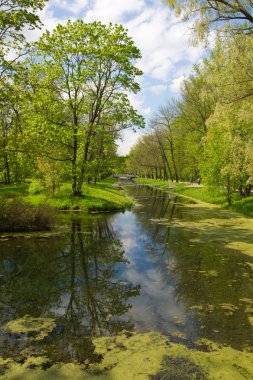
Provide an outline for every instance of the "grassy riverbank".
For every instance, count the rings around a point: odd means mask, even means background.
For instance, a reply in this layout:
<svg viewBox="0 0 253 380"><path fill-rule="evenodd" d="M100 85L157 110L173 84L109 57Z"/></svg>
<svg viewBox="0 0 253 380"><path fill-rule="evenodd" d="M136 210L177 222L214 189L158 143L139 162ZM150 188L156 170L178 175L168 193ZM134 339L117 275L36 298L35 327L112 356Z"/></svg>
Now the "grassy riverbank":
<svg viewBox="0 0 253 380"><path fill-rule="evenodd" d="M221 190L215 187L199 186L195 185L191 186L191 184L186 182L182 183L178 183L160 180L149 179L143 178L136 178L136 182L140 184L147 184L158 188L164 190L172 192L195 199L195 200L208 203L219 205L222 207L241 213L248 216L253 217L253 196L245 199L235 199L232 205L228 206L226 198L226 194L225 190ZM237 197L235 194L235 198Z"/></svg>
<svg viewBox="0 0 253 380"><path fill-rule="evenodd" d="M37 207L40 204L47 204L53 208L60 210L80 210L89 212L94 211L108 211L119 210L130 207L133 203L131 199L126 196L124 192L114 187L115 180L110 178L99 182L95 185L90 184L88 185L83 185L82 192L82 196L73 196L71 186L70 184L65 184L61 186L59 191L53 196L49 196L44 193L35 194L26 196L25 201Z"/></svg>
<svg viewBox="0 0 253 380"><path fill-rule="evenodd" d="M83 185L82 192L82 196L77 197L72 195L71 184L67 183L63 184L55 194L54 196L47 194L43 189L31 194L29 190L29 183L20 185L0 186L0 197L5 199L18 197L25 203L37 207L42 205L46 205L58 210L80 210L89 212L90 211L107 211L120 210L131 206L133 202L130 198L126 196L124 192L112 186L117 181L113 178L109 178L99 182L95 185L90 184Z"/></svg>
<svg viewBox="0 0 253 380"><path fill-rule="evenodd" d="M71 184L63 184L54 196L49 195L41 188L33 194L31 194L31 183L26 183L19 185L0 186L0 231L5 232L18 232L48 230L55 220L54 210L68 210L90 212L100 212L120 210L130 207L133 203L131 199L126 196L124 192L114 187L115 179L110 178L93 185L84 185L82 190L84 195L77 197L72 196Z"/></svg>

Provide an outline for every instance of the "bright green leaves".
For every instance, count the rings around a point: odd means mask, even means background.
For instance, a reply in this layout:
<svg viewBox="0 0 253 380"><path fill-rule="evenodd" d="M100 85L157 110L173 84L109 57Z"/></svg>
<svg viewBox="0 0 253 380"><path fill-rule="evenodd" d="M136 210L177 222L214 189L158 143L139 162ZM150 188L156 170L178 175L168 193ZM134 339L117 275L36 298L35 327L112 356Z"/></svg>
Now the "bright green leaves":
<svg viewBox="0 0 253 380"><path fill-rule="evenodd" d="M16 68L16 63L20 57L24 56L24 47L28 47L29 45L25 40L23 33L23 28L33 29L41 25L39 17L36 13L36 11L41 10L47 0L1 0L0 3L0 82L6 78L12 78ZM14 55L15 57L11 59L7 57L10 52L12 57Z"/></svg>
<svg viewBox="0 0 253 380"><path fill-rule="evenodd" d="M158 178L166 178L165 172L167 171L167 177L174 180L177 172L178 177L185 181L196 182L199 177L205 184L226 190L228 204L240 196L250 196L253 185L253 161L252 144L253 138L252 125L253 103L253 78L252 73L253 55L253 36L240 34L219 37L211 54L200 65L195 65L192 74L182 83L180 100L161 108L154 116L151 121L152 131L141 139L131 152L128 163L132 172L140 175ZM172 112L176 107L176 112Z"/></svg>
<svg viewBox="0 0 253 380"><path fill-rule="evenodd" d="M47 0L8 0L6 1L1 1L0 4L0 42L3 43L7 38L21 39L23 38L22 29L26 26L32 29L39 26L40 22L38 15L35 14L36 11L42 9L46 1Z"/></svg>
<svg viewBox="0 0 253 380"><path fill-rule="evenodd" d="M85 24L81 19L74 22L68 21L66 26L58 25L52 33L46 32L35 46L35 50L28 64L30 79L32 101L31 106L33 131L37 131L39 139L43 138L42 147L45 155L52 158L64 160L71 162L72 182L73 194L80 194L83 180L92 177L91 172L98 178L101 174L98 169L107 159L111 161L111 153L116 154L115 141L122 129L140 127L144 127L144 120L130 104L127 94L132 92L136 93L140 89L136 78L142 74L140 70L135 67L136 60L141 57L140 52L121 25L111 25L107 26L99 22Z"/></svg>
<svg viewBox="0 0 253 380"><path fill-rule="evenodd" d="M194 28L197 38L201 40L206 39L208 33L211 29L222 27L223 30L230 33L234 33L253 34L253 8L252 1L248 0L227 1L219 0L204 1L200 0L191 0L187 1L183 0L167 0L169 7L175 11L176 16L181 16L185 20L192 19Z"/></svg>

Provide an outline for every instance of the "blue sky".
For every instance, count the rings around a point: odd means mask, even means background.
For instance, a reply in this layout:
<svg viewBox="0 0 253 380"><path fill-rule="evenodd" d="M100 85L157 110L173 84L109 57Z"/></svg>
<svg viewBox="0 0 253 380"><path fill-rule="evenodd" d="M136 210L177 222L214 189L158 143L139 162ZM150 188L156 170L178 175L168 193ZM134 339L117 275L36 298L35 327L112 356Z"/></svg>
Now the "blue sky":
<svg viewBox="0 0 253 380"><path fill-rule="evenodd" d="M147 123L152 114L161 105L165 104L168 99L178 96L181 82L190 72L193 64L199 62L204 53L204 49L200 46L196 47L189 46L190 31L189 24L184 23L177 19L164 3L160 0L49 0L43 11L39 12L40 17L44 25L41 31L37 30L30 32L28 38L33 40L38 38L45 29L51 30L59 23L64 23L69 19L81 18L86 22L97 20L107 23L111 22L121 24L128 29L128 33L134 40L136 45L142 53L142 59L137 63L144 73L140 81L142 91L137 95L131 96L132 105L145 117ZM123 141L119 141L119 154L127 154L141 132L126 131L123 135Z"/></svg>

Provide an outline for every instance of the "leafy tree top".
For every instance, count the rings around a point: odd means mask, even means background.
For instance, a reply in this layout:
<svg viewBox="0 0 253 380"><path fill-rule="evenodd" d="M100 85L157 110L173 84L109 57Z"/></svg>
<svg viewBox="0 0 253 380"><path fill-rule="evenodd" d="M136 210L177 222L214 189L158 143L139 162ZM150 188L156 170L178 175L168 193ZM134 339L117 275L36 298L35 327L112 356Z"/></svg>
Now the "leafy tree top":
<svg viewBox="0 0 253 380"><path fill-rule="evenodd" d="M40 25L40 21L39 17L35 12L43 9L44 5L47 0L0 0L0 44L4 43L10 39L23 39L22 29L26 26L32 29L36 28Z"/></svg>
<svg viewBox="0 0 253 380"><path fill-rule="evenodd" d="M238 33L253 33L253 4L252 0L237 0L235 1L225 0L166 0L170 8L174 10L177 16L183 16L183 20L194 19L194 28L198 38L201 40L205 39L209 31L213 28L217 28L219 24L223 24L223 30Z"/></svg>

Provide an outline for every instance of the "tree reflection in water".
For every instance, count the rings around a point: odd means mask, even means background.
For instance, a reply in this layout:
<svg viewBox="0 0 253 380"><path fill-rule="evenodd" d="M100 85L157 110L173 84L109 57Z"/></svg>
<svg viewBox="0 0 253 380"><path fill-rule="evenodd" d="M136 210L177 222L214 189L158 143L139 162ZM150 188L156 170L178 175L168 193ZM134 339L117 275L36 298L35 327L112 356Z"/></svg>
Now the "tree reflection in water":
<svg viewBox="0 0 253 380"><path fill-rule="evenodd" d="M205 231L201 232L175 226L171 223L174 219L186 221L199 221L217 217L210 209L202 207L193 209L184 205L185 200L167 194L158 190L142 186L138 190L130 189L130 194L141 198L143 212L135 211L143 228L148 231L149 243L148 255L152 255L152 259L155 263L164 283L169 289L169 285L173 285L174 291L174 297L178 305L183 305L185 312L185 326L180 326L187 336L193 339L197 337L205 338L240 349L245 348L253 350L253 327L248 317L253 314L252 302L253 298L253 264L251 258L225 246L225 242L205 237Z"/></svg>
<svg viewBox="0 0 253 380"><path fill-rule="evenodd" d="M2 255L0 301L4 311L1 315L1 326L11 320L21 318L25 315L30 315L34 317L53 317L56 321L56 326L51 333L38 343L22 334L10 334L2 333L0 343L2 356L6 357L13 356L22 360L25 351L30 354L45 352L52 362L77 360L82 363L85 359L97 360L93 353L92 337L102 335L115 334L124 329L129 331L133 329L133 324L122 317L126 311L132 308L128 298L139 295L140 287L118 279L117 266L127 264L122 246L110 224L108 218L97 218L88 220L72 219L69 237L41 239L22 239L22 251L20 247L20 239L16 239L15 243L8 247L8 254ZM10 260L10 271L6 270L6 264Z"/></svg>

